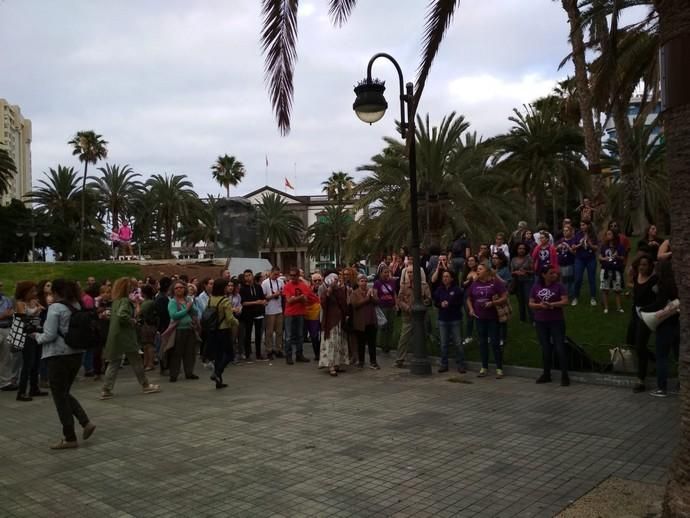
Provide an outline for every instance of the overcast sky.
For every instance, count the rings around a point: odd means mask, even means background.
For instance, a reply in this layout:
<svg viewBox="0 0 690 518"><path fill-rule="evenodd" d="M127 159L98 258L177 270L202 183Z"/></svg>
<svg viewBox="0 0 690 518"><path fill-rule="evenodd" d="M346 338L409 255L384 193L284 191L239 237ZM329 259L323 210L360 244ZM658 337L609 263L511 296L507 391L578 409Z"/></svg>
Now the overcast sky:
<svg viewBox="0 0 690 518"><path fill-rule="evenodd" d="M108 163L129 164L146 177L155 173L186 173L200 195L225 192L211 179L209 168L219 154L234 155L246 165L247 175L235 192L243 195L265 184L265 155L269 160L268 184L281 189L287 175L299 194L317 193L331 171L342 170L360 177L354 170L382 148L382 136L394 135L394 119L397 114L397 80L393 67L383 60L375 63L373 75L386 80L390 110L380 122L369 127L358 120L352 110L354 84L365 76L369 56L386 50L397 58L410 82L418 65L426 0L361 0L344 28L333 28L327 17L327 0L300 1L298 58L291 134L281 138L275 123L265 87L260 41L260 0L119 0L0 0L0 96L19 106L33 124L33 177L35 185L45 170L58 164L79 166L66 142L79 130L93 129L109 142ZM568 21L558 2L550 0L467 0L462 2L433 66L418 112L437 122L452 110L465 115L474 130L486 137L508 130L510 110L549 92L557 81L570 73L570 67L557 71L558 62L568 53Z"/></svg>

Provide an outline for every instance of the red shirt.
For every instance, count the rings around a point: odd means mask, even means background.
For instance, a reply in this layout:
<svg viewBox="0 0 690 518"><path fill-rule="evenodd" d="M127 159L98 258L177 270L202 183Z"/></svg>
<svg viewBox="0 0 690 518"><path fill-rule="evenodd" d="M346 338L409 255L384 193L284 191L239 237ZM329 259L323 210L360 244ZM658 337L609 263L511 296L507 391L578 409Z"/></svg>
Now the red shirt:
<svg viewBox="0 0 690 518"><path fill-rule="evenodd" d="M284 312L285 316L304 316L306 305L316 302L319 300L313 293L309 285L301 281L295 283L290 281L285 284L283 291L286 301L285 309ZM290 302L290 297L294 297L304 295L308 298L306 302Z"/></svg>

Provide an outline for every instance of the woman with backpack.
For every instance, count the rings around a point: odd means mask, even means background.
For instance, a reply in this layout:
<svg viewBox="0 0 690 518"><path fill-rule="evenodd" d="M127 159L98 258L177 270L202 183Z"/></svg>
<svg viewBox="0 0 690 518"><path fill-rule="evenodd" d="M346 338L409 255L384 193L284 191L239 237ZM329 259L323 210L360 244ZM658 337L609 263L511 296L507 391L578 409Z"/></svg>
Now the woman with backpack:
<svg viewBox="0 0 690 518"><path fill-rule="evenodd" d="M78 447L74 424L74 416L83 428L83 440L89 439L96 427L90 420L78 401L69 391L81 367L82 361L83 349L75 348L67 344L64 338L68 333L73 310L80 309L79 298L79 289L76 283L57 278L52 284L52 292L54 303L49 306L42 333L32 333L33 339L42 346L42 359L47 359L49 384L54 403L63 428L63 438L57 443L51 446L51 449L70 449Z"/></svg>
<svg viewBox="0 0 690 518"><path fill-rule="evenodd" d="M144 365L139 352L139 345L137 339L137 318L141 308L139 300L136 307L129 296L135 287L129 278L123 277L116 280L112 288L112 296L113 300L108 335L104 355L105 359L109 362L104 378L104 383L101 394L100 400L107 400L113 398L113 389L120 366L120 361L123 354L126 356L145 394L160 392L160 386L149 383L144 370Z"/></svg>
<svg viewBox="0 0 690 518"><path fill-rule="evenodd" d="M202 326L206 334L209 347L208 355L214 359L214 374L210 377L216 383L216 389L226 388L227 384L223 383L223 375L225 367L234 360L234 351L231 331L240 325L234 315L232 301L226 296L227 280L220 278L213 281L211 296L207 306L202 315Z"/></svg>

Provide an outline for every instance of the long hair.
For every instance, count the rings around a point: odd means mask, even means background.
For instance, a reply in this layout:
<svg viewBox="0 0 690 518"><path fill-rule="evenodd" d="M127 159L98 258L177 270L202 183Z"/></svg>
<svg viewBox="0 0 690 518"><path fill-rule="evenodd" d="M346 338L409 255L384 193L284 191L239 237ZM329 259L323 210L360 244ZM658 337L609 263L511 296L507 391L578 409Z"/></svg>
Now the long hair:
<svg viewBox="0 0 690 518"><path fill-rule="evenodd" d="M65 301L72 303L79 302L80 296L80 290L78 285L76 282L60 278L52 281L52 292Z"/></svg>
<svg viewBox="0 0 690 518"><path fill-rule="evenodd" d="M32 289L36 287L36 284L32 281L18 281L15 287L15 299L18 301L24 301Z"/></svg>
<svg viewBox="0 0 690 518"><path fill-rule="evenodd" d="M127 298L130 292L131 280L127 277L121 277L116 280L113 285L111 291L111 297L113 300L121 298Z"/></svg>

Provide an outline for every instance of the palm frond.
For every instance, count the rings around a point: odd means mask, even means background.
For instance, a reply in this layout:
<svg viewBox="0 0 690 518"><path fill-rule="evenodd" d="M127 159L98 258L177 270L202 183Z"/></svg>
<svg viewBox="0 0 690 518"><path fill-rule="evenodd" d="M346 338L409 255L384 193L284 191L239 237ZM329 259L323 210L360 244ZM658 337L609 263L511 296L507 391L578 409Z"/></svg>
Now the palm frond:
<svg viewBox="0 0 690 518"><path fill-rule="evenodd" d="M290 130L290 117L294 95L293 80L296 58L298 0L263 0L262 12L263 18L263 28L261 36L262 48L265 58L265 74L271 101L281 134L286 136Z"/></svg>
<svg viewBox="0 0 690 518"><path fill-rule="evenodd" d="M357 2L357 0L330 0L329 15L334 25L340 27L346 22Z"/></svg>
<svg viewBox="0 0 690 518"><path fill-rule="evenodd" d="M432 64L437 54L446 31L452 20L455 11L461 0L434 0L429 5L426 17L423 40L422 59L418 68L417 81L414 98L414 105L415 111L424 88Z"/></svg>

